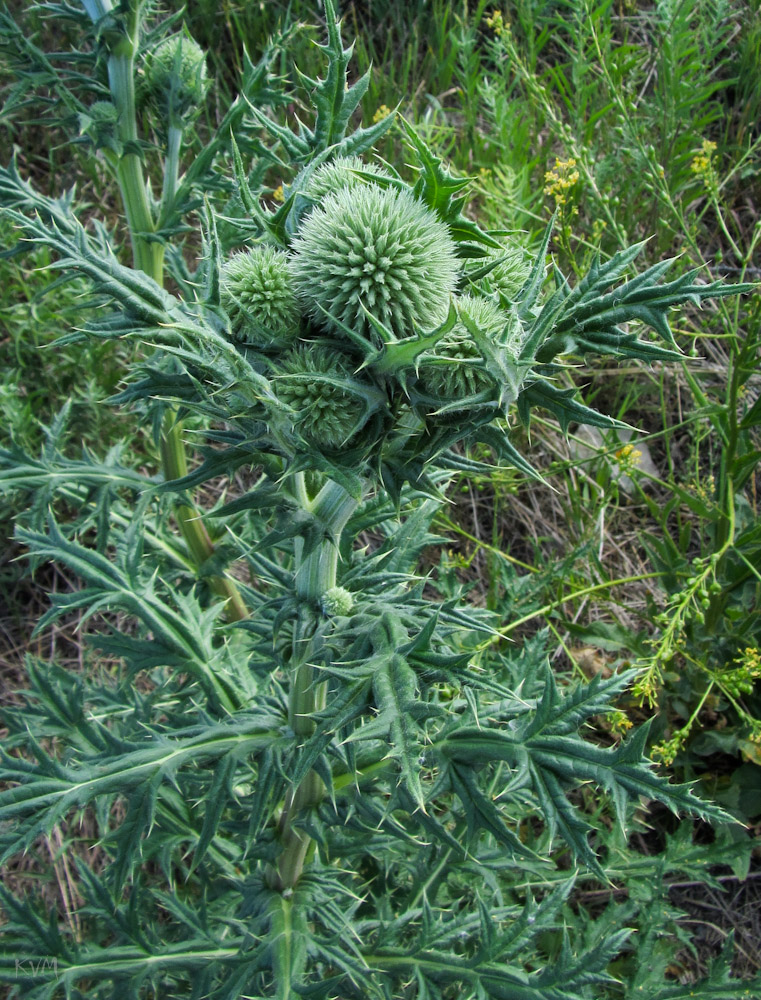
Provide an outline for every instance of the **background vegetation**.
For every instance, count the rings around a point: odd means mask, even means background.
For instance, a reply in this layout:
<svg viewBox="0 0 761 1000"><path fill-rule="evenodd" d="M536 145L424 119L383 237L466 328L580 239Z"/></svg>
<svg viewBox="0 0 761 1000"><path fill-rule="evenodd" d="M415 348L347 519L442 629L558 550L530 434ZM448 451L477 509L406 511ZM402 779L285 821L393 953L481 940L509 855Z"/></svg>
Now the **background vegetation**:
<svg viewBox="0 0 761 1000"><path fill-rule="evenodd" d="M698 780L707 795L741 816L756 837L761 817L761 525L759 518L761 296L755 294L685 312L675 332L683 363L574 368L565 374L591 405L646 432L632 437L572 426L564 437L552 420L532 422L530 453L546 482L527 481L520 471L461 475L457 504L438 516L437 531L449 538L447 554L431 571L431 582L444 597L467 589L469 600L501 615L505 646L549 630L557 675L608 675L627 662L641 666L640 681L614 714L595 719L598 739L609 744L652 715L652 755L681 780ZM371 1L342 5L348 37L356 37L355 74L373 68L362 110L367 123L395 108L419 125L428 143L473 183L479 224L508 229L533 249L553 210L559 218L551 253L566 272L583 273L597 251L605 258L634 241L644 240L643 265L678 253L682 269L698 268L699 279L758 280L761 236L761 9L757 2L530 0L509 4ZM63 327L81 321L87 291L76 283L58 287L42 253L3 261L0 288L0 446L44 454L47 429L66 405L71 457L115 440L131 465L154 467L149 435L108 408L130 348L109 343L45 350ZM735 930L734 971L745 975L760 969L758 855L745 852L743 863L713 868L711 882L681 878L669 895L671 937L658 947L674 978L689 981ZM76 201L106 214L117 196L105 188L87 143L63 144L60 103L43 74L19 76L19 53L9 45L4 57L3 148L17 147L22 172L50 195L77 181ZM281 70L315 66L316 10L299 3L188 3L184 21L205 49L216 81L198 128L213 134L224 94L234 92L248 55L256 61L270 35L287 34ZM78 670L97 669L72 617L30 647L29 636L46 603L45 591L66 591L74 582L47 566L30 575L10 544L0 560L0 586L8 599L0 623L3 699L23 684L23 653L49 654ZM60 843L50 842L46 865L38 859L13 877L35 880L74 921L79 890ZM37 33L47 49L63 53L72 45L65 26L44 19L44 12L19 14L29 36ZM643 853L659 850L674 832L667 818L654 811L637 834ZM405 152L398 131L384 138L383 157L405 174ZM275 198L283 178L274 166L266 180ZM274 113L291 122L300 109L295 101ZM2 512L8 523L19 499L11 493ZM15 239L8 225L0 222L3 245ZM595 885L601 912L607 893Z"/></svg>

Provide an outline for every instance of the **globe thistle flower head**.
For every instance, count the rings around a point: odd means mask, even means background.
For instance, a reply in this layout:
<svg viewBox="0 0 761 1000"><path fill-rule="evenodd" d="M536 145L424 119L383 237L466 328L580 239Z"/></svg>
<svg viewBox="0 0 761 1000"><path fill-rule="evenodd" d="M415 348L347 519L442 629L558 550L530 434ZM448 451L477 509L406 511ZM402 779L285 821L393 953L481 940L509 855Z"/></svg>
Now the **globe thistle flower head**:
<svg viewBox="0 0 761 1000"><path fill-rule="evenodd" d="M220 286L221 304L229 316L233 338L243 343L264 349L289 344L295 339L299 325L299 307L291 283L287 254L273 247L255 245L252 249L233 255L222 268Z"/></svg>
<svg viewBox="0 0 761 1000"><path fill-rule="evenodd" d="M199 45L186 34L179 32L163 40L146 58L145 71L147 87L152 99L163 108L167 108L171 116L183 116L199 109L205 95L206 73L205 54Z"/></svg>
<svg viewBox="0 0 761 1000"><path fill-rule="evenodd" d="M499 250L493 250L486 259L472 262L475 270L493 261L499 261L481 281L482 288L489 292L496 292L508 302L514 301L518 293L529 277L532 267L531 259L522 248L516 244L511 244Z"/></svg>
<svg viewBox="0 0 761 1000"><path fill-rule="evenodd" d="M342 325L366 336L372 328L365 309L401 338L411 335L414 327L431 330L442 323L447 314L450 296L455 289L459 268L454 245L447 228L433 212L407 192L370 185L360 185L332 193L307 217L292 247L291 271L295 288L308 314L321 326L341 336Z"/></svg>
<svg viewBox="0 0 761 1000"><path fill-rule="evenodd" d="M360 171L380 177L390 177L389 173L379 165L373 163L365 164L358 155L348 157L339 157L318 167L306 180L304 184L300 189L305 195L319 203L329 194L362 186L368 183L354 171ZM297 178L294 187L299 183Z"/></svg>
<svg viewBox="0 0 761 1000"><path fill-rule="evenodd" d="M346 616L350 614L354 605L354 600L352 594L345 588L338 586L333 586L323 593L320 599L320 603L323 614L327 617Z"/></svg>
<svg viewBox="0 0 761 1000"><path fill-rule="evenodd" d="M448 401L463 399L481 393L494 387L495 381L485 366L483 356L470 331L461 317L466 316L472 325L496 343L509 323L509 315L490 300L470 295L464 295L455 302L459 318L451 330L440 339L434 347L420 356L417 373L420 387L426 395Z"/></svg>
<svg viewBox="0 0 761 1000"><path fill-rule="evenodd" d="M353 377L347 365L330 349L310 344L296 348L277 365L278 375L272 380L276 396L295 411L294 426L305 440L318 447L333 450L344 446L364 424L370 412L369 397L364 386Z"/></svg>

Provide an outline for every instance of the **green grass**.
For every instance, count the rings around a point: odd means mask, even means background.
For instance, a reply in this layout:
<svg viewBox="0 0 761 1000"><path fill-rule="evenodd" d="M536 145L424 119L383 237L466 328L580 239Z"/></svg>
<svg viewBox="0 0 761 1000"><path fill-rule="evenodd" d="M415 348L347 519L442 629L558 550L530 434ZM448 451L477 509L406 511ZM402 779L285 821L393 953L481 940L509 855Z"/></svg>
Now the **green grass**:
<svg viewBox="0 0 761 1000"><path fill-rule="evenodd" d="M101 450L103 442L116 440L125 430L125 418L110 407L105 400L115 391L124 369L124 354L109 343L91 342L83 348L61 349L52 345L62 331L85 320L89 289L81 280L59 286L54 273L44 270L51 259L47 252L40 251L4 261L0 291L0 447L7 447L12 440L33 453L38 451L44 440L44 427L48 426L66 403L72 404L67 433L70 439L94 450ZM15 243L15 237L7 223L0 226L0 244Z"/></svg>

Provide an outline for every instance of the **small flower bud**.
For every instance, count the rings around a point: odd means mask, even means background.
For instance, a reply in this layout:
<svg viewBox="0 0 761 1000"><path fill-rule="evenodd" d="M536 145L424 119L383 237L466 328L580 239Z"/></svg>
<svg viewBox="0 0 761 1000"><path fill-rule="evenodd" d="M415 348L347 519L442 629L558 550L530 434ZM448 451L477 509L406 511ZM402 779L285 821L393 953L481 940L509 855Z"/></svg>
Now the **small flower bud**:
<svg viewBox="0 0 761 1000"><path fill-rule="evenodd" d="M189 36L181 32L164 39L146 58L145 67L146 85L151 98L162 110L167 110L171 118L191 115L199 110L205 96L206 75L205 54L198 44Z"/></svg>
<svg viewBox="0 0 761 1000"><path fill-rule="evenodd" d="M480 282L485 291L497 292L510 302L514 300L518 292L527 280L531 272L532 264L530 257L520 246L513 244L499 250L492 250L486 259L475 259L470 266L473 271L482 268L493 260L499 261Z"/></svg>
<svg viewBox="0 0 761 1000"><path fill-rule="evenodd" d="M221 271L221 303L230 318L231 331L234 338L248 345L265 348L293 343L298 331L299 309L292 287L286 254L276 248L265 246L256 246L249 250L236 254L227 261Z"/></svg>
<svg viewBox="0 0 761 1000"><path fill-rule="evenodd" d="M344 588L339 586L334 586L325 592L320 599L320 603L323 613L327 617L346 616L352 611L354 604L354 600L352 594Z"/></svg>
<svg viewBox="0 0 761 1000"><path fill-rule="evenodd" d="M295 179L293 186L316 202L321 202L327 195L340 191L360 187L367 183L357 175L356 170L382 177L390 176L386 170L373 163L365 164L358 155L349 157L339 157L318 167L300 185L300 177L304 177L305 171Z"/></svg>
<svg viewBox="0 0 761 1000"><path fill-rule="evenodd" d="M421 355L418 370L418 376L421 387L427 395L449 401L469 397L490 388L495 383L483 366L483 358L470 332L460 318L449 333L444 335L433 348ZM456 301L459 316L465 313L474 324L488 336L495 337L504 329L510 317L505 312L489 300L467 295Z"/></svg>
<svg viewBox="0 0 761 1000"><path fill-rule="evenodd" d="M373 390L354 377L335 351L310 344L291 352L278 364L272 386L278 398L294 410L294 428L307 441L319 448L336 449L342 447L364 425L371 410L377 404L372 398Z"/></svg>

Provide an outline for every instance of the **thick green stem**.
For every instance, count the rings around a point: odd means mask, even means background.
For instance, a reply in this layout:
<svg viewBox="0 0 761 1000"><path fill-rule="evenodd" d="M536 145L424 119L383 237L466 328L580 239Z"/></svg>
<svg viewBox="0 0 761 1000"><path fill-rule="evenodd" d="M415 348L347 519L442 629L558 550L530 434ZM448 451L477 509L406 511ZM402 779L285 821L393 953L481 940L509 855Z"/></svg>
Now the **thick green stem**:
<svg viewBox="0 0 761 1000"><path fill-rule="evenodd" d="M295 545L295 586L298 597L315 611L322 594L336 584L339 540L342 532L357 503L337 484L328 481L313 500L309 500L302 478L297 485L297 492L306 508L325 525L326 533L324 540L305 556L300 538ZM314 845L310 837L294 825L299 815L317 805L325 792L321 780L313 770L287 794L279 826L282 848L276 869L270 873L270 884L281 891L294 890ZM289 723L299 744L304 742L314 730L314 714L326 707L326 685L317 681L315 669L311 663L312 643L309 635L302 634L297 625L294 641L289 702Z"/></svg>
<svg viewBox="0 0 761 1000"><path fill-rule="evenodd" d="M163 267L164 249L162 243L154 238L155 226L141 161L137 148L138 137L134 85L135 68L134 61L137 44L138 24L129 24L129 33L122 36L112 49L108 62L109 83L113 102L119 114L119 137L124 149L117 163L117 176L130 232L135 266L143 270L159 283L163 284Z"/></svg>
<svg viewBox="0 0 761 1000"><path fill-rule="evenodd" d="M200 568L213 556L215 549L214 545L203 522L199 518L199 512L188 504L179 504L175 510L178 526L196 567ZM173 419L175 414L171 413L165 418L161 441L161 453L164 476L167 480L183 478L188 473L185 449L181 437L181 425ZM226 614L229 621L238 621L248 617L248 610L234 581L225 576L209 576L209 584L214 592L227 601Z"/></svg>
<svg viewBox="0 0 761 1000"><path fill-rule="evenodd" d="M138 135L134 89L135 69L134 64L139 27L136 5L128 15L124 32L112 44L108 63L109 81L112 99L119 113L119 137L125 149L116 162L116 172L132 242L134 266L142 270L161 286L164 279L164 244L155 237L156 225L141 160L137 150ZM214 545L196 509L188 504L180 504L176 510L178 525L194 563L200 568L215 553ZM187 464L181 426L171 410L165 417L161 443L162 470L167 481L187 475ZM183 130L178 124L169 126L161 210L167 211L175 195L182 142ZM228 619L235 621L247 617L248 611L234 580L221 576L213 576L208 579L214 592L227 600L226 612Z"/></svg>
<svg viewBox="0 0 761 1000"><path fill-rule="evenodd" d="M164 167L164 177L159 215L159 225L163 224L172 209L175 198L179 174L180 156L184 131L181 125L170 124L167 137L167 149Z"/></svg>

